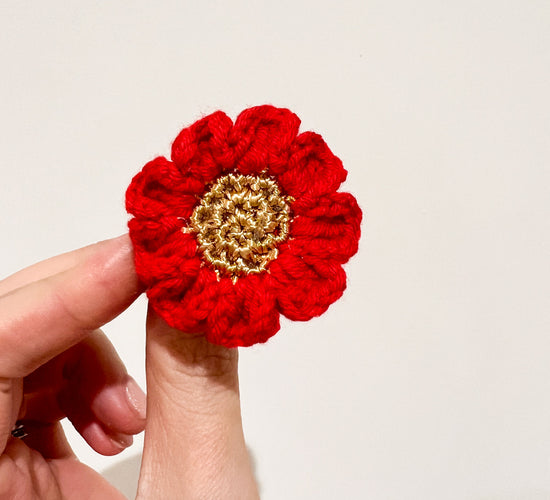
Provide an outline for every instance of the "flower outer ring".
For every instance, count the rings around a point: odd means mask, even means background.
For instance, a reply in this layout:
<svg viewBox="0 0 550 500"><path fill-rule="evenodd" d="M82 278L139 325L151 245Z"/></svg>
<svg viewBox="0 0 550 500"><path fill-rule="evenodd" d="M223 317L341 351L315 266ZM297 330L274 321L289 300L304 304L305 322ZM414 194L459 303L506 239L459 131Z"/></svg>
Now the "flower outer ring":
<svg viewBox="0 0 550 500"><path fill-rule="evenodd" d="M151 160L135 175L126 192L126 208L131 216L128 225L133 246L136 272L147 293L152 308L169 326L190 334L204 334L209 342L231 348L265 342L280 329L280 315L294 321L306 321L324 313L330 305L341 297L346 287L346 274L342 266L357 252L361 231L362 212L352 194L338 191L348 172L318 133L299 130L300 119L288 109L262 105L243 110L234 121L221 111L217 111L182 129L172 144L170 159L160 156ZM245 200L232 222L223 212L239 195ZM225 237L217 240L213 228L226 226Z"/></svg>
<svg viewBox="0 0 550 500"><path fill-rule="evenodd" d="M246 175L230 173L217 179L194 210L190 220L190 225L181 229L186 233L194 231L201 251L207 262L211 264L218 275L230 275L234 283L240 275L265 271L268 264L279 256L277 246L288 238L290 221L290 209L289 204L292 198L283 195L276 181L264 174L258 175Z"/></svg>

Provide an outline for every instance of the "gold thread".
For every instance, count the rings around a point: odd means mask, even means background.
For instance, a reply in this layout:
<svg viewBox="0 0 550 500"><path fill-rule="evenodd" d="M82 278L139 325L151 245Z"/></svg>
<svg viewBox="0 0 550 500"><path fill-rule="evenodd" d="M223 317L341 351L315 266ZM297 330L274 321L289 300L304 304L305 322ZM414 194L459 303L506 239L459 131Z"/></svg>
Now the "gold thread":
<svg viewBox="0 0 550 500"><path fill-rule="evenodd" d="M194 210L190 220L190 228L182 228L183 232L195 231L200 248L205 258L213 265L217 272L222 271L230 275L234 282L241 273L259 273L265 270L268 263L277 257L279 244L287 239L289 231L290 210L289 205L293 198L283 196L275 180L265 176L259 176L229 174L218 179Z"/></svg>

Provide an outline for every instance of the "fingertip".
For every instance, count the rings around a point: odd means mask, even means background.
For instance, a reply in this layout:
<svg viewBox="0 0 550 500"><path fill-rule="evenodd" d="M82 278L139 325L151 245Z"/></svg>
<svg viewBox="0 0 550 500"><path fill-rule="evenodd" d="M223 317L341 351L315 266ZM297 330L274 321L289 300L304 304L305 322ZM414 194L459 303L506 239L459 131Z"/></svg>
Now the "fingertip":
<svg viewBox="0 0 550 500"><path fill-rule="evenodd" d="M127 401L131 409L140 421L141 420L145 425L146 413L146 403L147 399L145 393L133 378L134 377L128 376L126 384L126 393Z"/></svg>
<svg viewBox="0 0 550 500"><path fill-rule="evenodd" d="M91 421L79 430L80 433L87 443L98 453L105 456L112 456L120 453L133 444L133 440L132 436L122 433L107 432L100 422L95 421Z"/></svg>
<svg viewBox="0 0 550 500"><path fill-rule="evenodd" d="M238 370L238 349L229 348L211 343L206 338L203 334L189 334L176 329L170 326L149 305L146 324L147 334L147 354L150 367L168 373L168 380L176 378L180 375L192 376L193 378L202 377L220 380L226 376L233 378L237 376Z"/></svg>
<svg viewBox="0 0 550 500"><path fill-rule="evenodd" d="M15 273L0 281L0 295L6 294L16 289L37 281L50 277L75 267L92 257L98 252L107 251L121 251L133 254L133 248L128 232L116 237L96 242L83 247L54 256L32 265Z"/></svg>
<svg viewBox="0 0 550 500"><path fill-rule="evenodd" d="M131 248L131 241L128 233L124 233L117 236L103 240L97 241L94 245L101 246L124 246L129 245Z"/></svg>
<svg viewBox="0 0 550 500"><path fill-rule="evenodd" d="M107 240L99 243L95 252L77 266L53 278L52 285L61 308L73 323L73 329L92 329L97 328L110 321L128 307L143 291L135 269L132 245L127 235L123 235L112 240Z"/></svg>
<svg viewBox="0 0 550 500"><path fill-rule="evenodd" d="M114 443L115 447L120 447L121 451L129 447L133 444L133 436L129 434L121 433L106 433L109 439Z"/></svg>
<svg viewBox="0 0 550 500"><path fill-rule="evenodd" d="M104 387L98 392L91 404L91 409L96 418L104 424L110 431L128 434L137 434L143 431L145 427L145 395L134 379L128 376L126 379L116 384Z"/></svg>
<svg viewBox="0 0 550 500"><path fill-rule="evenodd" d="M137 291L139 281L135 269L133 255L133 247L129 237L126 233L110 240L105 240L97 244L97 251L90 258L89 267L98 271L108 276L112 276L115 281L122 279L131 283ZM88 263L84 261L84 266Z"/></svg>

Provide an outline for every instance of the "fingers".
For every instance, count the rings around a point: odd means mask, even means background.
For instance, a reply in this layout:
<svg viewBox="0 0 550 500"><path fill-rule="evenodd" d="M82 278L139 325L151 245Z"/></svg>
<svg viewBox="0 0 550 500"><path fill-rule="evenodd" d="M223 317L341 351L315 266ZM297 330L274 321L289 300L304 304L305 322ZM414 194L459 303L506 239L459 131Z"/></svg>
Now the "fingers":
<svg viewBox="0 0 550 500"><path fill-rule="evenodd" d="M191 336L171 328L150 309L147 324L147 360L148 412L138 498L154 498L156 491L163 491L165 498L239 498L245 500L259 498L243 436L238 385L238 350L209 344L203 336Z"/></svg>
<svg viewBox="0 0 550 500"><path fill-rule="evenodd" d="M59 443L64 437L61 427L58 423L49 429L37 430L37 436L42 432L49 434L44 436L39 436L42 440L37 448L27 446L30 436L23 441L18 439L11 439L5 452L0 458L0 499L4 500L25 499L72 499L76 498L122 500L126 498L123 494L119 492L95 471L75 459L74 455L59 453L53 448L53 456L44 444L53 439L54 443Z"/></svg>
<svg viewBox="0 0 550 500"><path fill-rule="evenodd" d="M0 378L0 456L7 444L12 429L17 419L17 413L21 403L23 392L23 383L22 379L4 379Z"/></svg>
<svg viewBox="0 0 550 500"><path fill-rule="evenodd" d="M133 443L132 435L141 432L145 427L145 395L129 375L113 347L106 337L100 332L81 344L80 361L65 372L70 381L60 397L61 406L75 427L93 449L104 455L115 455Z"/></svg>
<svg viewBox="0 0 550 500"><path fill-rule="evenodd" d="M4 453L0 457L0 498L4 500L9 499L54 498L61 498L61 494L54 478L48 472L48 466L46 460L37 451L30 448L20 439L10 438Z"/></svg>
<svg viewBox="0 0 550 500"><path fill-rule="evenodd" d="M41 424L30 422L26 422L25 427L27 435L23 440L28 447L37 451L46 459L75 458L75 455L68 442L60 422L48 424ZM17 439L12 439L12 444L17 443ZM8 448L5 452L9 453Z"/></svg>
<svg viewBox="0 0 550 500"><path fill-rule="evenodd" d="M15 273L0 281L0 296L4 295L16 289L31 283L48 277L66 270L79 264L87 258L97 252L98 246L104 246L113 240L106 240L81 248L52 257L32 265ZM113 239L114 240L128 238L124 235Z"/></svg>
<svg viewBox="0 0 550 500"><path fill-rule="evenodd" d="M132 303L141 291L134 268L131 244L127 236L96 244L78 265L64 271L18 288L0 298L0 378L13 378L26 376L41 365L82 340L91 331L114 318Z"/></svg>
<svg viewBox="0 0 550 500"><path fill-rule="evenodd" d="M106 455L114 455L132 444L132 435L141 432L145 426L145 395L136 383L129 375L111 343L99 329L62 356L43 366L25 380L26 394L26 411L23 419L30 421L54 421L67 416L86 441L99 453Z"/></svg>
<svg viewBox="0 0 550 500"><path fill-rule="evenodd" d="M97 331L95 334L81 343L79 361L65 369L65 375L69 380L68 391L70 398L65 407L73 412L78 411L77 396L88 406L95 417L106 429L116 432L130 434L136 434L142 431L145 425L145 395L134 380L128 375L125 367L111 343L101 331Z"/></svg>

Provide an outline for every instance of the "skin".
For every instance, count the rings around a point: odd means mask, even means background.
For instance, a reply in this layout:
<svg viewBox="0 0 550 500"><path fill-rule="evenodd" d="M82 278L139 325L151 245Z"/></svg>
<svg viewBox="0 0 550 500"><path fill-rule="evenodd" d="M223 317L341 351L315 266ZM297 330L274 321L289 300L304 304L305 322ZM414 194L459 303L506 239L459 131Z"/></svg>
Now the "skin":
<svg viewBox="0 0 550 500"><path fill-rule="evenodd" d="M103 455L115 455L132 444L132 436L145 429L145 443L137 499L259 499L258 493L244 439L240 411L237 350L211 345L201 336L184 334L171 328L151 310L147 318L147 398L128 373L113 347L100 328L127 308L142 292L134 270L131 243L126 235L46 260L19 272L0 282L0 449L0 500L93 500L125 499L123 495L97 473L78 461L65 437L59 421L67 417L92 448ZM23 440L10 436L16 420L23 420L28 434Z"/></svg>

